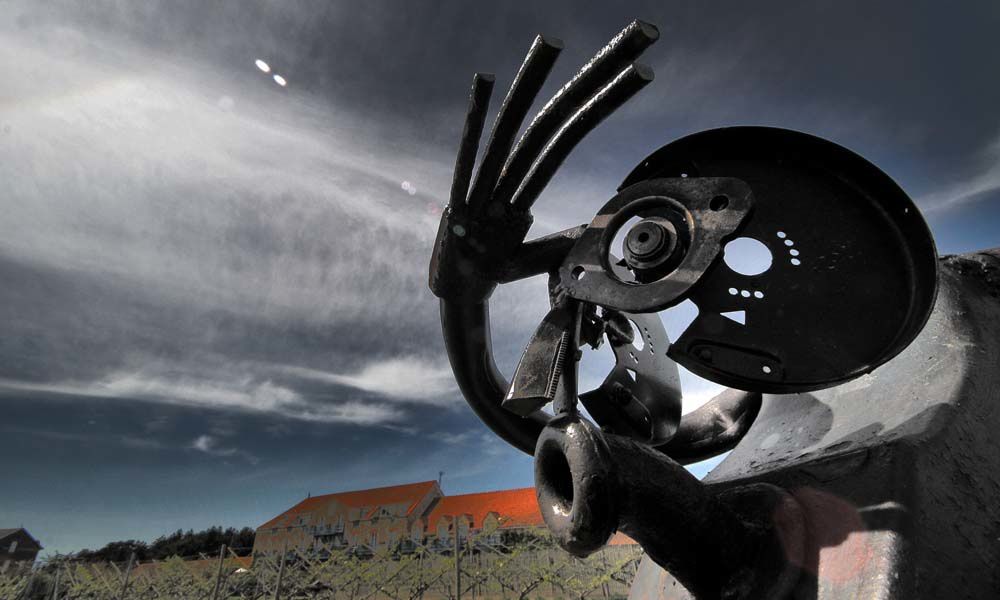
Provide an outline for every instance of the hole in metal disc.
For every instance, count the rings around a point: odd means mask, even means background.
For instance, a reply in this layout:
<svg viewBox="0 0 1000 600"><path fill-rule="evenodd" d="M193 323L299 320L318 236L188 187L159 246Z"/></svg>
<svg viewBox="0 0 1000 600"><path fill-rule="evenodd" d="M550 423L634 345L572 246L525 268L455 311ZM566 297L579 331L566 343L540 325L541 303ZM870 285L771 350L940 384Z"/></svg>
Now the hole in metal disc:
<svg viewBox="0 0 1000 600"><path fill-rule="evenodd" d="M584 267L580 266L575 266L571 273L571 274L574 279L577 280L583 279L586 273Z"/></svg>
<svg viewBox="0 0 1000 600"><path fill-rule="evenodd" d="M633 341L632 343L635 348L640 351L645 347L645 341L643 335L638 325L634 321L629 321L632 327L633 333Z"/></svg>
<svg viewBox="0 0 1000 600"><path fill-rule="evenodd" d="M724 260L728 267L739 274L750 276L758 275L768 270L772 262L772 254L765 244L755 239L742 236L727 243L724 249Z"/></svg>
<svg viewBox="0 0 1000 600"><path fill-rule="evenodd" d="M767 365L763 365L762 368L762 372L766 374L770 374L772 371L771 367Z"/></svg>
<svg viewBox="0 0 1000 600"><path fill-rule="evenodd" d="M729 201L728 197L724 195L717 195L710 200L709 206L711 210L715 211L719 211L723 210L728 207Z"/></svg>

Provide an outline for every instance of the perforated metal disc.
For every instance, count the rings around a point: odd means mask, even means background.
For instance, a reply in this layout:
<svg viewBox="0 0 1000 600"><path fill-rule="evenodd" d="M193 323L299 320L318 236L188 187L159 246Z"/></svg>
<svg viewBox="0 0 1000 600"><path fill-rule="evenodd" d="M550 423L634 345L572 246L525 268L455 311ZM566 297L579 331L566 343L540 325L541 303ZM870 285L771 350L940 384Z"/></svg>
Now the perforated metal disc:
<svg viewBox="0 0 1000 600"><path fill-rule="evenodd" d="M732 271L721 255L689 293L700 314L671 346L668 355L691 371L723 385L753 391L785 393L822 389L867 373L892 358L912 341L928 318L936 297L937 275L936 250L928 228L913 202L887 175L861 157L833 143L798 132L762 127L735 127L702 132L671 143L648 157L625 179L622 188L647 179L666 177L736 177L750 185L756 208L735 237L749 237L764 243L772 256L769 269L752 276Z"/></svg>

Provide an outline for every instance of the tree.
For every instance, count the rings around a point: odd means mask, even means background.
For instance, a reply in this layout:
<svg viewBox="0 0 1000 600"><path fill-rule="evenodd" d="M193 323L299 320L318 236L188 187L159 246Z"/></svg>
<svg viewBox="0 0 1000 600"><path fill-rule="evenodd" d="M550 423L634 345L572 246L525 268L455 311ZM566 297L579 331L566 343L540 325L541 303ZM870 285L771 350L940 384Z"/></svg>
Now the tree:
<svg viewBox="0 0 1000 600"><path fill-rule="evenodd" d="M201 554L215 555L223 543L240 554L249 552L253 545L255 531L248 527L239 529L233 528L212 527L198 532L178 530L170 534L162 535L151 543L137 540L117 541L109 543L97 550L84 549L72 555L72 559L85 562L127 562L133 551L138 561L163 560L174 556L185 557L196 557Z"/></svg>

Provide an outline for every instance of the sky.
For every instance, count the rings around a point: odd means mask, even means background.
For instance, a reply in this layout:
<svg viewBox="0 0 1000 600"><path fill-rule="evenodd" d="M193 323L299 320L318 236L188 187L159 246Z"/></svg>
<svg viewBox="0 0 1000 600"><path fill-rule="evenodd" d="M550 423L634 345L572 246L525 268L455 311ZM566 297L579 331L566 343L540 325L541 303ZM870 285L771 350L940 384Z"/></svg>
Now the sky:
<svg viewBox="0 0 1000 600"><path fill-rule="evenodd" d="M994 32L1000 29L1000 4L986 0L947 7L931 2L524 2L196 2L14 2L0 10L0 430L0 527L25 526L52 554L213 525L255 527L308 495L439 478L447 494L532 485L531 459L494 437L463 404L444 355L435 299L426 287L426 270L437 220L445 200L473 72L497 73L494 109L537 32L558 37L567 45L538 101L543 102L618 30L637 17L660 26L661 38L643 57L657 79L583 142L537 202L532 237L589 221L635 164L659 146L694 131L734 124L778 125L831 139L868 158L894 178L920 206L943 254L1000 246L1000 88ZM548 307L543 278L502 286L493 299L493 333L499 367L509 375L527 338ZM721 388L683 372L686 411ZM610 358L585 356L581 380L592 387L602 379ZM669 311L662 318L675 338L685 318Z"/></svg>

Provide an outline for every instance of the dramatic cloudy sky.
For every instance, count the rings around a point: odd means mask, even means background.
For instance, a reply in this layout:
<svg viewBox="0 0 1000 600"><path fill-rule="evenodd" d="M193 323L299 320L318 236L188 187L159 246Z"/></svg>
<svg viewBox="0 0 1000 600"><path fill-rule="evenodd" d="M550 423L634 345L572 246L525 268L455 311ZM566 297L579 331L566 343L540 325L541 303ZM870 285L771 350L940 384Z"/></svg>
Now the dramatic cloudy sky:
<svg viewBox="0 0 1000 600"><path fill-rule="evenodd" d="M929 2L655 2L587 8L576 2L152 2L4 2L0 20L0 526L27 526L50 551L67 551L123 538L149 539L176 528L259 524L308 494L436 478L442 470L447 493L532 484L530 460L498 441L464 408L444 359L434 300L424 284L430 244L448 184L471 74L491 70L505 88L536 32L560 36L567 45L544 95L549 94L607 39L635 16L657 24L664 35L645 57L657 80L584 142L538 203L535 231L542 233L587 221L633 165L654 148L691 131L729 124L768 124L803 130L841 142L880 165L915 198L926 214L943 254L1000 245L1000 88L995 32L1000 29L1000 5L992 1L961 3L962 9ZM495 334L500 365L509 373L522 343L545 309L544 283L536 279L503 289L495 298ZM715 390L709 383L684 376L689 408ZM283 88L254 64L260 58L288 83ZM599 362L585 365L585 380L597 381Z"/></svg>

